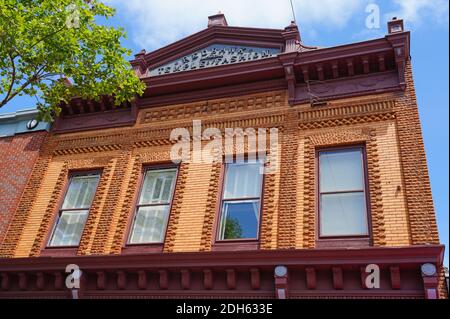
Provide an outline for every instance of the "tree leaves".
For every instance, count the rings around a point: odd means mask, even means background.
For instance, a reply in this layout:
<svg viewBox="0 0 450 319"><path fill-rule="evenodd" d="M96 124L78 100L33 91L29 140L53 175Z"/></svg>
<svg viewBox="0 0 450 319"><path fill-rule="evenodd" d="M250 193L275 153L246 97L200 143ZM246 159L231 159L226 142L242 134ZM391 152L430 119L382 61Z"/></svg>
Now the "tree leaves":
<svg viewBox="0 0 450 319"><path fill-rule="evenodd" d="M98 24L97 19L113 17L115 10L97 0L88 1L84 0L1 0L0 5L0 108L17 96L23 94L36 96L41 119L50 121L60 114L60 102L67 102L74 97L81 97L85 99L97 99L105 95L113 96L117 105L143 93L145 86L134 73L125 58L131 52L120 45L120 39L125 36L123 29ZM64 78L69 79L72 85L68 86Z"/></svg>

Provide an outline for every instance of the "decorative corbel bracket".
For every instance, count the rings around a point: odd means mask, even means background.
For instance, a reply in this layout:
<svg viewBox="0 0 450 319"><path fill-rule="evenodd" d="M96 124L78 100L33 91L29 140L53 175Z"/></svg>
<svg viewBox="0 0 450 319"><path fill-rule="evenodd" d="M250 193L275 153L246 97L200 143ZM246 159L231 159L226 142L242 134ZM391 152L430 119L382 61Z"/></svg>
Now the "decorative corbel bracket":
<svg viewBox="0 0 450 319"><path fill-rule="evenodd" d="M297 52L290 52L292 53L287 53L280 55L279 54L279 58L283 66L283 67L288 88L288 102L290 106L293 106L295 101L295 92L297 84L295 74L294 63L297 56Z"/></svg>
<svg viewBox="0 0 450 319"><path fill-rule="evenodd" d="M410 35L409 32L401 32L403 33L391 34L387 35L386 38L390 43L394 50L395 62L397 67L399 83L400 86L403 90L406 89L406 62L410 59L409 44L409 39Z"/></svg>

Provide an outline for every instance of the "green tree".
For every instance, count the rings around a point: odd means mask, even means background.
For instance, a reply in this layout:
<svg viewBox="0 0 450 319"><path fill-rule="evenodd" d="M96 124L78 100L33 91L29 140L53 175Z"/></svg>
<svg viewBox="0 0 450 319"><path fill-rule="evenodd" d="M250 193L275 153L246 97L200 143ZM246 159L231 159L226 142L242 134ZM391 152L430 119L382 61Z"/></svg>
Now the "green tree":
<svg viewBox="0 0 450 319"><path fill-rule="evenodd" d="M17 96L27 95L36 97L41 120L50 121L61 113L60 102L67 102L74 97L97 100L104 95L112 95L117 105L143 93L145 86L134 73L125 57L132 52L121 46L120 41L125 35L123 29L100 24L99 21L104 21L114 15L114 9L96 0L0 0L0 108Z"/></svg>
<svg viewBox="0 0 450 319"><path fill-rule="evenodd" d="M238 239L242 238L243 232L242 228L239 222L236 218L228 217L226 221L225 231L224 238L227 239Z"/></svg>

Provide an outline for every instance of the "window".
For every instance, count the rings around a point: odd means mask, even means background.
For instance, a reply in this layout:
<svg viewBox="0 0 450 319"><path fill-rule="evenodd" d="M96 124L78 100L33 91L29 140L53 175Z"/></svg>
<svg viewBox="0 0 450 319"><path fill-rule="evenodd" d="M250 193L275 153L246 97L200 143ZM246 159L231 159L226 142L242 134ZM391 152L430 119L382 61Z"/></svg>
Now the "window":
<svg viewBox="0 0 450 319"><path fill-rule="evenodd" d="M261 169L263 168L261 162L252 163L246 162L244 163L234 163L226 165L225 177L223 189L218 240L225 240L258 239L259 218L261 205L262 179Z"/></svg>
<svg viewBox="0 0 450 319"><path fill-rule="evenodd" d="M164 240L174 188L176 182L177 168L159 169L147 170L144 176L144 180L137 207L132 227L131 235L129 239L129 244L143 244L162 243Z"/></svg>
<svg viewBox="0 0 450 319"><path fill-rule="evenodd" d="M69 181L69 185L53 231L49 244L50 247L67 247L78 246L80 241L81 237L98 183L100 177L100 173L90 173L86 174L72 175Z"/></svg>
<svg viewBox="0 0 450 319"><path fill-rule="evenodd" d="M368 225L366 195L366 183L364 163L364 150L361 146L357 148L349 148L337 150L325 150L319 152L319 195L320 237L361 237L368 236Z"/></svg>

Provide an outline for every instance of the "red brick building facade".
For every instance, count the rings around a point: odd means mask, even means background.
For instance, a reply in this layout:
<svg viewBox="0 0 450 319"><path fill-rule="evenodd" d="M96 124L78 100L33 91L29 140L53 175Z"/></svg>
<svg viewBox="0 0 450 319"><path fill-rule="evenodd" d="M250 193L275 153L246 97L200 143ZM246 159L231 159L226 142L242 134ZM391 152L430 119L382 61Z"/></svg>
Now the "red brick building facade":
<svg viewBox="0 0 450 319"><path fill-rule="evenodd" d="M209 18L207 29L151 53L140 52L130 64L148 88L142 96L117 109L107 96L98 102L75 99L63 107L63 112L43 145L0 248L1 297L6 298L166 298L446 298L442 265L444 248L439 242L409 56L410 34L403 30L402 20L391 20L385 38L328 48L309 47L303 44L297 26L292 24L282 30L229 27L224 16L220 14ZM264 156L277 163L272 174L255 174L256 165L264 164L206 162L191 160L199 155L195 149L186 160L174 164L171 157L173 129L181 129L189 135L185 142L205 146L212 138L195 136L194 120L201 120L204 128L218 129L221 135L226 128L258 129L277 128L278 142L276 146L268 142ZM79 287L66 287L66 265L77 265L82 272ZM218 157L241 154L245 157L256 151L248 141L240 149L234 146L222 149Z"/></svg>
<svg viewBox="0 0 450 319"><path fill-rule="evenodd" d="M33 111L24 111L13 114L8 114L0 116L0 161L1 165L0 176L0 191L1 195L0 200L0 243L5 235L9 224L17 208L22 195L25 190L35 163L38 157L40 149L44 141L47 134L48 124L41 124L33 128L27 128L27 122L31 120L36 116L37 112Z"/></svg>

